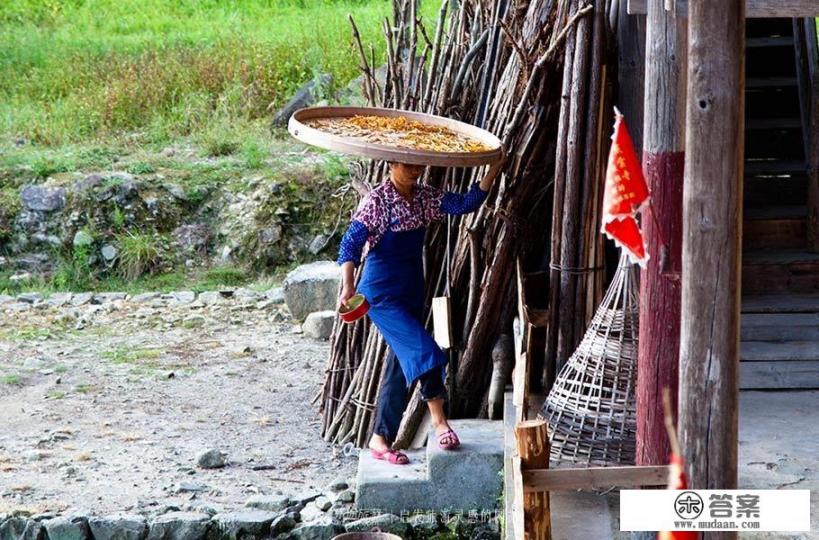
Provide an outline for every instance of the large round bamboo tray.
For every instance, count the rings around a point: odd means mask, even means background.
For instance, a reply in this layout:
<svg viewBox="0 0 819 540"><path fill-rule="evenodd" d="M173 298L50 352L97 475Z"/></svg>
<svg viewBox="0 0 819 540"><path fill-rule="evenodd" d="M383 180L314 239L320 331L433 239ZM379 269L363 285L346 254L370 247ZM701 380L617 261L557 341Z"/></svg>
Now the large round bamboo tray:
<svg viewBox="0 0 819 540"><path fill-rule="evenodd" d="M298 110L291 117L288 124L288 130L296 138L308 144L330 150L376 159L410 164L455 167L479 166L494 162L501 157L501 144L499 139L490 132L466 123L438 116L410 111L380 108L362 107L313 107ZM372 143L357 138L332 134L309 126L304 123L311 120L356 116L363 115L394 117L400 116L433 125L445 127L458 134L470 137L488 146L491 150L476 152L443 152L413 149Z"/></svg>

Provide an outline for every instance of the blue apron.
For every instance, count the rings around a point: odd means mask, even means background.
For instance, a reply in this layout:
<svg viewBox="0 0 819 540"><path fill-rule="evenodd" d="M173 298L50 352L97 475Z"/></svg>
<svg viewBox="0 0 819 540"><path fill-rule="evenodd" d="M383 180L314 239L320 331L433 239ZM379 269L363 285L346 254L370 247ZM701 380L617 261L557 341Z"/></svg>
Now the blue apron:
<svg viewBox="0 0 819 540"><path fill-rule="evenodd" d="M391 231L391 222L384 235L375 247L368 253L358 289L370 303L369 316L397 357L408 387L421 375L432 369L445 365L447 357L426 330L422 322L425 295L422 256L426 228L397 232Z"/></svg>

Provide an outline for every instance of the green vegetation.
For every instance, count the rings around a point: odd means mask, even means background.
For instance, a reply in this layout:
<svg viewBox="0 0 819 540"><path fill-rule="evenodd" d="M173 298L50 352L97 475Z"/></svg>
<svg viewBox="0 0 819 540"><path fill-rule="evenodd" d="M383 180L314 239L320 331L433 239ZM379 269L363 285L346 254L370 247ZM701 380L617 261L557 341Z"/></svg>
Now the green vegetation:
<svg viewBox="0 0 819 540"><path fill-rule="evenodd" d="M22 380L20 376L16 374L9 374L0 376L0 384L11 385L17 385L21 384Z"/></svg>
<svg viewBox="0 0 819 540"><path fill-rule="evenodd" d="M244 149L237 135L248 121L269 116L270 108L284 103L299 86L323 72L331 73L336 87L358 75L358 54L353 45L347 13L354 15L365 42L374 44L377 59L383 58L385 48L380 25L391 9L390 3L382 0L177 0L94 0L84 1L8 0L0 4L0 132L49 145L77 142L114 133L138 131L143 142L160 144L175 136L200 133L210 155L228 155ZM41 177L73 167L70 161L46 160L30 165ZM422 2L424 15L431 16L440 7L435 2Z"/></svg>
<svg viewBox="0 0 819 540"><path fill-rule="evenodd" d="M101 357L115 364L125 364L144 363L150 366L154 365L156 360L162 355L162 351L158 349L146 348L121 347L113 350L103 352Z"/></svg>
<svg viewBox="0 0 819 540"><path fill-rule="evenodd" d="M145 274L151 275L155 273L161 268L168 249L168 240L165 236L152 233L133 232L129 231L116 236L116 243L119 249L119 262L118 269L121 276L128 280L134 279Z"/></svg>

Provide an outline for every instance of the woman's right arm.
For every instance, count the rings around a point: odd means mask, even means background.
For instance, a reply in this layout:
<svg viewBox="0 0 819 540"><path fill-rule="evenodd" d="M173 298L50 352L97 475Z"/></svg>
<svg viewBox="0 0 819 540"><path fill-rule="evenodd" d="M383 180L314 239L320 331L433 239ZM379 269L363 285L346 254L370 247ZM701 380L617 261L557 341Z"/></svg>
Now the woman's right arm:
<svg viewBox="0 0 819 540"><path fill-rule="evenodd" d="M354 269L360 262L364 246L369 236L368 228L361 221L353 220L341 240L337 262L341 266L342 274L342 285L339 297L339 307L345 303L355 293L354 282Z"/></svg>

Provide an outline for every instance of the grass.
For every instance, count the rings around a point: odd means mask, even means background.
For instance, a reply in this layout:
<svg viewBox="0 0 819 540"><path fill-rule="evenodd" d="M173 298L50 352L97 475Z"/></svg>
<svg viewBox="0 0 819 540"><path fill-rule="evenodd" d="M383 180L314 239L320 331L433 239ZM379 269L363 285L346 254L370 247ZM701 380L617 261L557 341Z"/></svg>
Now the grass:
<svg viewBox="0 0 819 540"><path fill-rule="evenodd" d="M0 376L0 384L11 385L17 385L21 384L22 380L20 376L15 374L9 374L7 375Z"/></svg>
<svg viewBox="0 0 819 540"><path fill-rule="evenodd" d="M155 364L154 360L160 358L163 352L162 350L150 348L119 347L115 349L103 352L101 356L105 359L115 364L140 364L144 363L150 367Z"/></svg>
<svg viewBox="0 0 819 540"><path fill-rule="evenodd" d="M242 142L230 135L231 128L251 119L268 117L271 109L284 103L299 86L324 72L331 74L337 87L358 75L358 54L353 44L347 14L354 15L365 43L374 45L377 62L384 57L384 41L380 31L383 18L391 13L391 3L384 0L209 0L98 0L80 1L8 0L0 4L0 133L46 145L65 145L121 132L138 133L145 140L159 144L175 136L201 133L210 154L227 155L245 151ZM71 162L46 159L32 166L39 176L71 168ZM440 3L422 2L422 15L432 22Z"/></svg>

